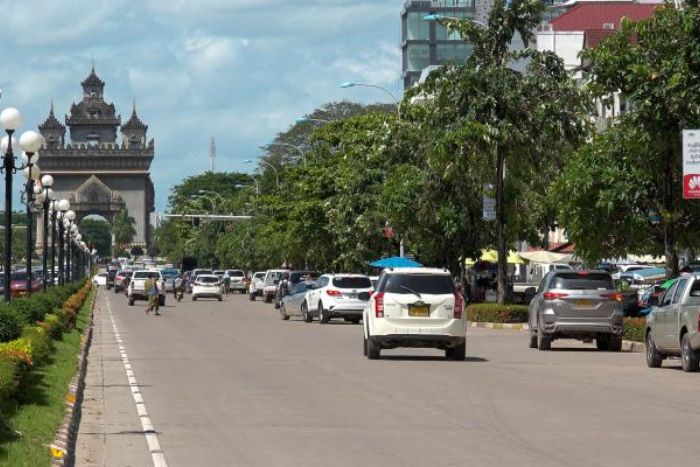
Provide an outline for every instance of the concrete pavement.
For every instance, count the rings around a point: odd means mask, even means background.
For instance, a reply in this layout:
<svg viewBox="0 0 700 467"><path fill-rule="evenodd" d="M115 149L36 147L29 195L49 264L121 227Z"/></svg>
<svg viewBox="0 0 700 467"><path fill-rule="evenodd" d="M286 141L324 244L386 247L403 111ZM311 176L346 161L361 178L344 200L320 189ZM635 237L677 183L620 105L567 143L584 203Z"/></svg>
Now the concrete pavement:
<svg viewBox="0 0 700 467"><path fill-rule="evenodd" d="M362 327L341 322L324 325L281 320L271 305L249 302L244 295L228 296L224 302L190 301L190 295L177 305L170 294L162 317L144 316L143 306L128 307L124 295L101 294L96 311L96 336L88 370L88 392L78 442L77 465L153 465L118 349L114 350L105 300L109 301L117 328L168 466L412 466L416 465L525 466L696 466L696 444L700 402L696 396L700 375L682 373L675 361L658 370L647 369L640 354L596 352L592 345L556 341L552 353L528 349L526 332L470 328L467 362L446 362L438 351L401 349L382 352L383 360L370 362L362 356Z"/></svg>

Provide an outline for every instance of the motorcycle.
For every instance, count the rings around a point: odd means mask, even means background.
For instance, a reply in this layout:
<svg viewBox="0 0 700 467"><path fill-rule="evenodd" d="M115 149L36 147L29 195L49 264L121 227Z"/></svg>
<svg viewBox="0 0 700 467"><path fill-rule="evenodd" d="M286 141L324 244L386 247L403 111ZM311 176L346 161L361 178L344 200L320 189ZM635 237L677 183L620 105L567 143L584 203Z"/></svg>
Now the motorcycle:
<svg viewBox="0 0 700 467"><path fill-rule="evenodd" d="M183 288L177 288L175 292L175 297L178 302L180 302L182 299L184 295L184 293Z"/></svg>

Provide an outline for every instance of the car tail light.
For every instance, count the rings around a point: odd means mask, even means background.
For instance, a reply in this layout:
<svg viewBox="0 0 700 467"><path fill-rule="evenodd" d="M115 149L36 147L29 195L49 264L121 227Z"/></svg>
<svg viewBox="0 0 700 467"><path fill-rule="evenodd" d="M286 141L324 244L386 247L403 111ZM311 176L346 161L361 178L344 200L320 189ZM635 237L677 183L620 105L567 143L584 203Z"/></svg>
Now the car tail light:
<svg viewBox="0 0 700 467"><path fill-rule="evenodd" d="M376 292L373 297L375 302L375 316L378 318L383 318L384 316L384 292Z"/></svg>
<svg viewBox="0 0 700 467"><path fill-rule="evenodd" d="M329 296L338 297L342 296L342 294L340 291L328 289L326 292Z"/></svg>
<svg viewBox="0 0 700 467"><path fill-rule="evenodd" d="M619 293L609 293L601 294L601 298L612 300L619 302L622 302L623 298L622 294L618 292Z"/></svg>
<svg viewBox="0 0 700 467"><path fill-rule="evenodd" d="M461 294L459 293L455 293L454 295L455 299L454 308L454 319L461 319L463 311L464 305L464 300Z"/></svg>
<svg viewBox="0 0 700 467"><path fill-rule="evenodd" d="M546 300L555 300L564 298L568 296L569 295L564 293L550 292L545 292L542 297Z"/></svg>

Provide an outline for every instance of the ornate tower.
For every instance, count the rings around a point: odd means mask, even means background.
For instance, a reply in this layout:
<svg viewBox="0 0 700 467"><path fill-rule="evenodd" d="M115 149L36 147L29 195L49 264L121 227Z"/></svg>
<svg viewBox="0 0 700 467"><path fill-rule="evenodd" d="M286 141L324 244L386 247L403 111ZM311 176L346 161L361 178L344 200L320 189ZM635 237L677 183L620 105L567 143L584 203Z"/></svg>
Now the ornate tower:
<svg viewBox="0 0 700 467"><path fill-rule="evenodd" d="M136 219L134 244L146 246L149 239L150 215L154 210L154 188L150 176L150 166L154 157L154 141L146 139L147 126L139 119L134 105L131 118L122 126L120 116L116 114L114 104L106 102L104 96L105 83L97 75L93 66L90 75L81 82L83 93L81 102L72 104L69 115L65 117L65 127L55 118L53 103L48 118L38 127L46 142L40 156L42 172L54 176L54 190L58 199L67 198L77 215L77 221L94 214L102 216L111 222L115 214L125 206L130 215ZM67 125L70 135L70 142L65 139ZM40 231L36 239L43 239ZM119 132L122 138L118 142Z"/></svg>

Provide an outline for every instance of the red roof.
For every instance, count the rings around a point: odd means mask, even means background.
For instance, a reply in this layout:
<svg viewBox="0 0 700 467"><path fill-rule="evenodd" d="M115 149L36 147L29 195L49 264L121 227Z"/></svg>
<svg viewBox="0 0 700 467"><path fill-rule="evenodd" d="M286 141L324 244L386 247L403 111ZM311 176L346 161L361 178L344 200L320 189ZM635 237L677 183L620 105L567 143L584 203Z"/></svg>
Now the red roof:
<svg viewBox="0 0 700 467"><path fill-rule="evenodd" d="M628 17L635 21L643 20L652 16L654 10L664 5L657 3L608 2L581 2L553 20L551 24L554 31L568 31L611 30L603 25L614 24L614 30L619 29L622 17ZM597 44L602 39L601 34L593 41Z"/></svg>

